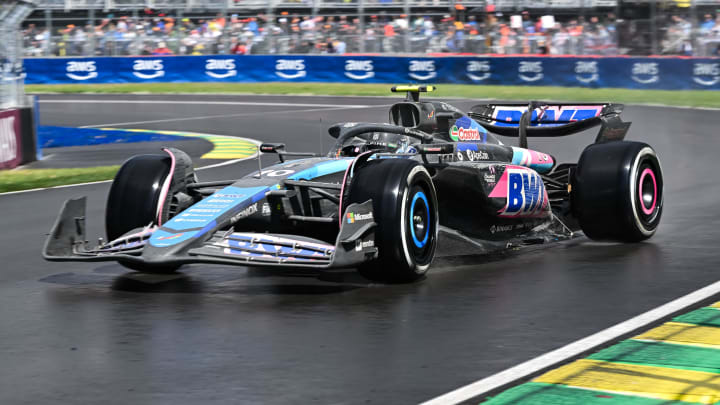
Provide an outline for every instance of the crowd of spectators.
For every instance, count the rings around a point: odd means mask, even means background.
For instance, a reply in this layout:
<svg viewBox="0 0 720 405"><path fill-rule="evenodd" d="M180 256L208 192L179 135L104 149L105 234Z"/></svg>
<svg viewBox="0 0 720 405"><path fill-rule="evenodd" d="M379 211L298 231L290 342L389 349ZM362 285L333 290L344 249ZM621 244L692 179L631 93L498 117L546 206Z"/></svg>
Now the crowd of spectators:
<svg viewBox="0 0 720 405"><path fill-rule="evenodd" d="M637 41L634 22L618 20L614 14L560 19L548 15L532 16L527 11L513 16L494 13L447 15L369 15L360 22L360 17L343 15L313 17L283 14L270 17L261 14L251 17L217 15L210 18L157 15L152 17L111 16L83 26L70 24L52 31L29 23L23 31L26 56L178 55L229 54L328 54L365 53L441 53L614 55L633 53L633 43ZM706 14L695 30L688 20L676 15L660 29L658 53L707 56L717 54L720 41L720 16Z"/></svg>
<svg viewBox="0 0 720 405"><path fill-rule="evenodd" d="M708 13L703 15L702 19L699 21L697 29L694 30L691 22L683 17L677 15L673 15L667 27L666 34L661 44L661 54L670 54L692 56L698 54L709 56L720 56L720 12L715 17Z"/></svg>

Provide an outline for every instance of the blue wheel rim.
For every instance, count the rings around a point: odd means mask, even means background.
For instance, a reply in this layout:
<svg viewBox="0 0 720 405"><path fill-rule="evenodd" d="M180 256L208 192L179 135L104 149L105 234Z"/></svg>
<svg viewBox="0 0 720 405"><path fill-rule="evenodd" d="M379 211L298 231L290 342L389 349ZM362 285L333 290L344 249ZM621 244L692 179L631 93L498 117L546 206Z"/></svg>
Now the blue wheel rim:
<svg viewBox="0 0 720 405"><path fill-rule="evenodd" d="M426 196L424 192L418 191L413 197L410 209L409 211L411 236L416 247L422 249L427 243L429 237L430 225L430 219L429 204ZM425 227L425 233L423 239L421 240L418 238L415 232L415 223L414 218L415 206L418 200L423 200L425 207L425 211L427 222L428 222Z"/></svg>

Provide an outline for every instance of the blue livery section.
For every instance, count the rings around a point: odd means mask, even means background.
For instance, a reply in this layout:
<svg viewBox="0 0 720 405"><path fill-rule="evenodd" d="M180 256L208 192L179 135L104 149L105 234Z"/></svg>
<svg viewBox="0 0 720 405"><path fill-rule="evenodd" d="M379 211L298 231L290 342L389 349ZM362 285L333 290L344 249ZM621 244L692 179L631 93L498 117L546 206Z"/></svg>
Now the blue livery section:
<svg viewBox="0 0 720 405"><path fill-rule="evenodd" d="M175 245L194 237L206 234L217 227L217 218L227 213L234 214L238 213L252 204L264 199L267 192L272 189L278 188L279 183L268 186L244 187L228 186L206 198L179 214L163 225L163 227L178 231L176 234L160 229L154 232L150 239L150 245L157 247L166 247ZM273 174L292 180L309 180L346 170L352 160L351 158L321 161L309 168L294 173L292 169L268 169L263 171L265 178L272 178ZM284 167L291 163L295 164L302 163L302 160L286 162L282 165L278 165L275 167Z"/></svg>
<svg viewBox="0 0 720 405"><path fill-rule="evenodd" d="M293 180L310 180L327 175L343 171L345 171L353 159L351 158L345 158L341 159L333 160L319 163L312 167L290 175L289 174L288 179Z"/></svg>
<svg viewBox="0 0 720 405"><path fill-rule="evenodd" d="M253 203L263 199L269 187L264 186L243 188L232 186L228 186L201 201L174 217L162 226L178 231L178 233L172 234L161 229L154 232L150 239L150 245L158 247L172 246L196 236L207 233L216 226L216 218L228 212L236 213Z"/></svg>
<svg viewBox="0 0 720 405"><path fill-rule="evenodd" d="M278 257L286 260L305 261L312 261L326 258L326 255L316 250L305 249L278 245L276 239L267 237L257 236L254 241L248 240L239 240L233 239L228 241L228 249L227 253L244 256L257 257Z"/></svg>
<svg viewBox="0 0 720 405"><path fill-rule="evenodd" d="M720 90L720 58L640 57L492 57L488 56L466 57L401 57L354 55L350 56L310 55L211 55L205 56L58 58L26 58L23 62L27 75L26 84L191 82L333 82L356 83L445 83L491 85L529 85L575 87L682 90L689 89Z"/></svg>
<svg viewBox="0 0 720 405"><path fill-rule="evenodd" d="M559 111L550 109L545 111L542 116L538 120L539 110L534 110L531 116L530 126L553 126L564 125L573 122L579 121L596 117L598 112L597 108L566 108ZM521 118L523 111L516 109L508 109L496 108L494 125L498 126L517 127Z"/></svg>

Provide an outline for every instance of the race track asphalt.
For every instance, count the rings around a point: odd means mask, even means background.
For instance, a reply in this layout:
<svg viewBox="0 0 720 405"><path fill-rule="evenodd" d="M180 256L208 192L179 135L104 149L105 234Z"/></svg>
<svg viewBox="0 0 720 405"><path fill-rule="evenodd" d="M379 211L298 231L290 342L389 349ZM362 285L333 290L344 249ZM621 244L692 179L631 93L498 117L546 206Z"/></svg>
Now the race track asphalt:
<svg viewBox="0 0 720 405"><path fill-rule="evenodd" d="M103 212L108 183L0 196L0 362L0 403L155 404L410 404L426 400L618 323L720 279L720 184L715 173L718 166L720 114L716 111L627 106L624 119L635 122L627 139L647 142L658 150L665 176L665 210L658 234L646 243L630 245L591 242L584 237L513 254L501 259L478 257L437 261L426 280L410 285L372 285L353 272L286 272L198 265L185 267L177 277L139 276L113 264L47 263L40 256L41 245L64 199L87 194L89 235L102 235ZM88 125L189 131L240 136L271 142L286 142L289 150L310 151L327 150L331 140L324 130L337 121L387 121L388 98L245 96L146 96L54 95L39 97L42 124L72 126ZM593 135L581 135L559 140L530 140L530 147L552 153L559 161L574 161ZM255 168L254 160L199 172L202 181L237 177ZM101 103L96 100L153 100L157 103ZM459 108L468 108L473 102L455 101ZM185 101L189 104L163 104L162 100Z"/></svg>

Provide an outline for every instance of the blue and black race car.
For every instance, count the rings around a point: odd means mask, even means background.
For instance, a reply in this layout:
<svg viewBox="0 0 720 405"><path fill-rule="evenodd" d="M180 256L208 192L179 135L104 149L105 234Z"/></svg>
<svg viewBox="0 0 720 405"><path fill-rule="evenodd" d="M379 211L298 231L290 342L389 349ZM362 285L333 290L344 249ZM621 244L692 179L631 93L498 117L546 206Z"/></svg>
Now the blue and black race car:
<svg viewBox="0 0 720 405"><path fill-rule="evenodd" d="M657 155L649 145L623 140L630 124L619 119L623 106L609 103L587 104L536 103L475 105L467 114L444 102L419 100L420 93L434 89L430 86L396 86L392 91L407 92L405 100L390 107L390 123L338 123L328 130L337 143L325 157L286 151L283 144L261 144L259 153L277 155L279 162L238 179L199 183L189 157L180 150L165 148L162 154L137 155L125 162L115 177L107 200L106 227L108 241L91 247L85 234L85 198L67 200L45 244L43 256L50 261L116 261L134 270L146 272L172 272L184 264L205 263L252 266L332 268L353 266L373 281L410 282L426 274L441 243L466 244L463 254L568 238L581 229L591 239L636 242L652 237L658 227L663 207L663 175ZM527 138L565 136L596 126L601 126L594 143L585 148L577 163L557 163L552 155L527 148ZM519 138L518 147L503 144L494 134Z"/></svg>

